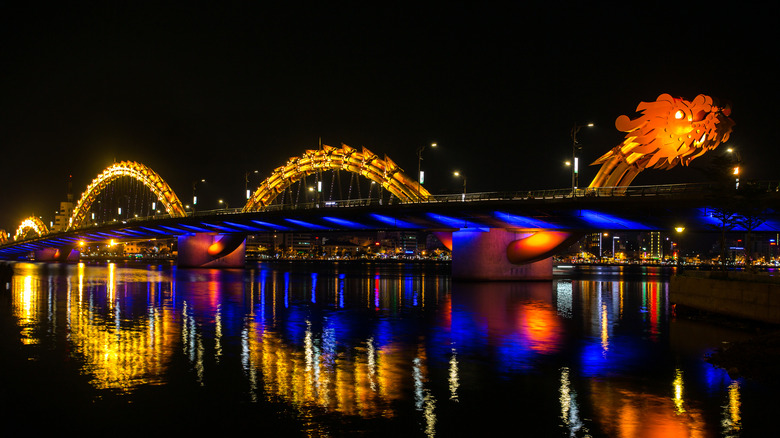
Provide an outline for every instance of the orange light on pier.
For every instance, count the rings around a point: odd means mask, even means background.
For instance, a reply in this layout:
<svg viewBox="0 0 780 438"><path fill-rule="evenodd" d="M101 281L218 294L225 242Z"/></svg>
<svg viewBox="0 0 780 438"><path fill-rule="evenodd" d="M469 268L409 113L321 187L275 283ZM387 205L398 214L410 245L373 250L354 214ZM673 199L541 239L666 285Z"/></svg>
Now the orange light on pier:
<svg viewBox="0 0 780 438"><path fill-rule="evenodd" d="M560 246L564 244L573 237L573 234L568 232L546 231L539 231L527 237L511 242L507 248L506 253L509 261L516 264L533 262L547 257Z"/></svg>

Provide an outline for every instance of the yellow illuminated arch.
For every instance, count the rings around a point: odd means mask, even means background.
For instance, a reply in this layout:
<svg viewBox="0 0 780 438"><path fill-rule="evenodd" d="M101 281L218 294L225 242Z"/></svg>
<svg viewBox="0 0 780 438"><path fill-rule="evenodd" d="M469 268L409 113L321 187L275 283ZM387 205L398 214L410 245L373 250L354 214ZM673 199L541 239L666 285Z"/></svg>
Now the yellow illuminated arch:
<svg viewBox="0 0 780 438"><path fill-rule="evenodd" d="M5 243L8 239L8 235L5 229L0 229L0 244Z"/></svg>
<svg viewBox="0 0 780 438"><path fill-rule="evenodd" d="M32 230L39 236L45 235L49 233L48 227L37 217L31 216L22 221L22 222L18 228L14 237L14 240L20 240L26 235L29 230Z"/></svg>
<svg viewBox="0 0 780 438"><path fill-rule="evenodd" d="M90 183L75 208L69 224L68 229L79 228L84 222L92 204L100 192L110 183L118 178L126 176L131 177L144 184L157 198L164 206L168 214L174 217L184 217L186 214L180 200L166 182L155 172L150 168L140 163L129 161L123 161L109 166Z"/></svg>
<svg viewBox="0 0 780 438"><path fill-rule="evenodd" d="M647 168L669 169L679 164L686 165L709 150L714 149L729 138L734 122L728 117L732 111L728 105L720 106L709 96L699 95L692 101L675 98L668 94L662 94L653 102L640 102L636 110L642 114L634 120L623 114L617 118L615 124L618 130L626 133L624 141L594 162L603 165L590 185L590 188L628 186L638 173Z"/></svg>
<svg viewBox="0 0 780 438"><path fill-rule="evenodd" d="M404 202L414 202L428 199L432 195L403 172L395 163L386 156L383 161L365 147L360 151L343 144L341 148L337 148L325 145L320 150L307 150L302 156L291 158L286 165L277 168L269 178L262 182L244 207L243 211L257 211L267 206L281 193L287 188L302 178L319 170L344 170L358 174L377 183Z"/></svg>

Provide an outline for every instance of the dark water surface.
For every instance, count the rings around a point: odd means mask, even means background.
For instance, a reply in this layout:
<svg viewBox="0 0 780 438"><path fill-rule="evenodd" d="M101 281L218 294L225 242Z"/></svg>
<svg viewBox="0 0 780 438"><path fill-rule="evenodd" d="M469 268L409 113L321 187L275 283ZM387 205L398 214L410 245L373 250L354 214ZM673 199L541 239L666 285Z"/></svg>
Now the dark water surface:
<svg viewBox="0 0 780 438"><path fill-rule="evenodd" d="M240 432L254 436L533 436L652 437L775 436L775 417L778 413L777 389L730 376L702 359L720 343L750 337L750 332L674 317L667 302L670 271L663 268L561 268L552 282L452 283L448 264L300 263L261 263L244 270L184 270L169 265L16 263L11 281L0 288L0 409L7 431L22 423L26 433L50 430L62 433L141 436L163 432L201 436Z"/></svg>

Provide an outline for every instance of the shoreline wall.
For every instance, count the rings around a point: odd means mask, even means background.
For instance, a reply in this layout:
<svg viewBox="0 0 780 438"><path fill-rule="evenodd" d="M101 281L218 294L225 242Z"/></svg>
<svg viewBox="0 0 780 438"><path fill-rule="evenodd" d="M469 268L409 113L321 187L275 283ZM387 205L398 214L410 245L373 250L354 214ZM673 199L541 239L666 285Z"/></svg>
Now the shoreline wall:
<svg viewBox="0 0 780 438"><path fill-rule="evenodd" d="M719 314L773 324L780 324L780 278L766 275L741 272L717 271L706 272L698 271L680 273L670 279L670 303Z"/></svg>

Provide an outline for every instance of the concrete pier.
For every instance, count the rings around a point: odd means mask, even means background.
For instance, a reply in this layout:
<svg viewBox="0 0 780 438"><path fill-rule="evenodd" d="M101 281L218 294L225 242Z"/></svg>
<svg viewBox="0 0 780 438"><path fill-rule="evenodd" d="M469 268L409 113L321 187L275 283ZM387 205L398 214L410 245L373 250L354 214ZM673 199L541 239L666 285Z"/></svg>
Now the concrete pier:
<svg viewBox="0 0 780 438"><path fill-rule="evenodd" d="M491 229L484 231L456 231L452 233L452 278L458 280L492 281L503 280L551 280L553 273L552 257L531 263L523 264L517 264L511 263L507 256L507 249L512 242L522 238L527 234L500 229Z"/></svg>
<svg viewBox="0 0 780 438"><path fill-rule="evenodd" d="M228 268L241 268L245 267L246 236L233 234L201 233L178 237L178 249L177 266L181 267Z"/></svg>

